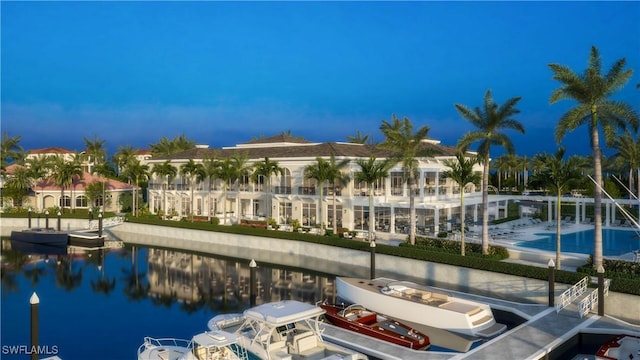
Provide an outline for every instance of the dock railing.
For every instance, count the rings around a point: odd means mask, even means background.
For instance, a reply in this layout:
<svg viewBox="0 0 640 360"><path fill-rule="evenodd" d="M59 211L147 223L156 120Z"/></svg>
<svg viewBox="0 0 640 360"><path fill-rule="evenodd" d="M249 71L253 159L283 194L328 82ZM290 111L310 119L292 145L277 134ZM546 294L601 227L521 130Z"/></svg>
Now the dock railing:
<svg viewBox="0 0 640 360"><path fill-rule="evenodd" d="M587 287L589 278L585 277L570 288L565 291L560 295L558 304L556 306L556 312L559 313L563 309L571 304L575 300L579 297L586 292Z"/></svg>
<svg viewBox="0 0 640 360"><path fill-rule="evenodd" d="M118 216L114 217L103 219L102 224L103 228L107 228L122 224L124 221L124 217L122 216ZM99 220L90 220L89 226L89 230L98 230L99 224Z"/></svg>
<svg viewBox="0 0 640 360"><path fill-rule="evenodd" d="M596 289L591 292L591 294L580 301L578 308L579 314L581 318L584 316L598 305L599 298L598 295L598 289ZM604 296L607 296L609 291L610 279L605 279L604 284Z"/></svg>

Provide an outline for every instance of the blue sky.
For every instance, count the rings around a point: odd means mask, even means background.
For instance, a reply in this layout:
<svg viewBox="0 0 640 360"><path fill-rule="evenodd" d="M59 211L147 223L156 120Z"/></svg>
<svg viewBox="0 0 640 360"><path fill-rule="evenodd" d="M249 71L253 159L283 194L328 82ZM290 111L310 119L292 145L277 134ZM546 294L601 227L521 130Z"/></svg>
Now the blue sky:
<svg viewBox="0 0 640 360"><path fill-rule="evenodd" d="M548 63L562 63L580 72L586 67L591 45L599 47L606 70L616 60L625 56L628 66L636 70L631 82L616 97L639 109L640 93L634 86L640 82L640 2L145 2L1 2L1 127L12 136L21 135L23 148L60 146L75 150L83 149L83 137L104 139L110 153L127 144L144 149L164 136L171 138L180 134L213 147L228 146L284 131L316 141L343 141L358 130L381 142L380 123L392 116L409 117L416 126L429 125L429 136L452 146L472 126L455 111L455 102L473 107L481 105L485 91L491 89L497 103L521 95L519 120L527 130L525 135L509 132L520 156L557 150L553 133L559 117L574 104L568 100L550 106L549 95L559 84L553 80ZM588 154L588 134L581 130L568 134L563 143L571 153Z"/></svg>

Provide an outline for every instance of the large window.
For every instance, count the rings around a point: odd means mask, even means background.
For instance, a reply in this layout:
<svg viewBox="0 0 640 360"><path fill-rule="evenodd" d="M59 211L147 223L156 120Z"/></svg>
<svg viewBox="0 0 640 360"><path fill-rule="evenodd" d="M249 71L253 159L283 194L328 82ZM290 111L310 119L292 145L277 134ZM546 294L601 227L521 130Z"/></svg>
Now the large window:
<svg viewBox="0 0 640 360"><path fill-rule="evenodd" d="M60 206L63 207L71 207L71 198L67 195L66 195L60 198Z"/></svg>
<svg viewBox="0 0 640 360"><path fill-rule="evenodd" d="M358 230L368 230L369 207L365 206L355 206L354 209L354 228Z"/></svg>
<svg viewBox="0 0 640 360"><path fill-rule="evenodd" d="M399 172L393 172L390 174L391 184L391 195L394 196L403 196L403 192L404 182L403 173Z"/></svg>
<svg viewBox="0 0 640 360"><path fill-rule="evenodd" d="M342 206L340 205L336 205L336 212L337 216L336 221L336 227L341 229L342 225ZM333 220L334 216L333 211L333 205L329 203L328 208L328 222L327 226L329 227L333 227Z"/></svg>
<svg viewBox="0 0 640 360"><path fill-rule="evenodd" d="M290 202L280 202L279 207L280 220L279 223L282 224L288 224L292 216L292 203Z"/></svg>
<svg viewBox="0 0 640 360"><path fill-rule="evenodd" d="M316 209L317 205L313 203L303 203L302 206L302 225L307 226L314 226L316 223Z"/></svg>
<svg viewBox="0 0 640 360"><path fill-rule="evenodd" d="M276 193L283 194L291 194L291 173L289 169L285 168L284 169L283 173L280 179L280 186L276 189Z"/></svg>
<svg viewBox="0 0 640 360"><path fill-rule="evenodd" d="M83 195L79 195L81 196L77 196L75 200L75 206L80 208L84 208L87 207L87 202L88 204L87 197Z"/></svg>

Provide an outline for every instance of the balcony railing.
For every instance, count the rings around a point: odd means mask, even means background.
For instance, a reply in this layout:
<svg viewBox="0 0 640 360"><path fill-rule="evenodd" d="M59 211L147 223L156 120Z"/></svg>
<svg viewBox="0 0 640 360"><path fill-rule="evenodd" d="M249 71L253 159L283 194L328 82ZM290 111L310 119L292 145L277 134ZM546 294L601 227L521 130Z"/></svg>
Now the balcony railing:
<svg viewBox="0 0 640 360"><path fill-rule="evenodd" d="M289 186L275 186L274 189L274 193L277 194L291 194L291 187Z"/></svg>
<svg viewBox="0 0 640 360"><path fill-rule="evenodd" d="M314 187L298 187L298 194L301 195L316 195L316 188Z"/></svg>

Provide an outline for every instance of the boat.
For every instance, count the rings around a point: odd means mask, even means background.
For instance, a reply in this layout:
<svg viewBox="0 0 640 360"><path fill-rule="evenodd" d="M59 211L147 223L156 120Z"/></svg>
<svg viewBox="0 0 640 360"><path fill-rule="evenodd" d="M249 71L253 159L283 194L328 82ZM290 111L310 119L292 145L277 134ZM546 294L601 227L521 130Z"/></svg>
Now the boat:
<svg viewBox="0 0 640 360"><path fill-rule="evenodd" d="M196 335L190 340L171 338L166 338L158 339L150 337L145 337L143 343L138 349L138 360L248 360L248 354L245 349L237 345L239 335L222 331L207 331Z"/></svg>
<svg viewBox="0 0 640 360"><path fill-rule="evenodd" d="M394 319L386 317L378 313L369 310L358 304L353 304L346 307L332 304L322 303L319 306L326 311L325 318L331 323L342 328L356 332L382 340L413 349L419 350L428 348L430 344L428 336Z"/></svg>
<svg viewBox="0 0 640 360"><path fill-rule="evenodd" d="M68 239L69 245L89 248L104 247L105 241L105 236L100 234L96 231L73 231L68 233Z"/></svg>
<svg viewBox="0 0 640 360"><path fill-rule="evenodd" d="M10 237L11 240L19 241L27 243L55 246L66 246L68 243L68 233L64 231L58 231L51 228L32 228L19 231L12 231Z"/></svg>
<svg viewBox="0 0 640 360"><path fill-rule="evenodd" d="M324 341L319 326L321 317L326 311L315 305L293 300L282 301L267 303L250 308L243 312L244 323L235 331L242 336L238 344L259 358L265 360L277 359L282 360L298 360L343 359L348 360L367 359L367 356L331 343Z"/></svg>
<svg viewBox="0 0 640 360"><path fill-rule="evenodd" d="M335 279L338 297L347 302L361 305L373 311L381 313L401 321L409 321L428 326L476 337L486 338L496 336L506 330L506 325L497 323L488 304L455 297L439 289L423 286L407 281L399 281L387 278L365 279L339 277Z"/></svg>
<svg viewBox="0 0 640 360"><path fill-rule="evenodd" d="M43 256L54 255L65 255L68 253L68 249L67 245L54 245L42 244L19 241L10 238L11 249L26 254L45 255Z"/></svg>
<svg viewBox="0 0 640 360"><path fill-rule="evenodd" d="M626 360L633 359L640 359L640 336L620 334L604 344L598 349L595 356L597 360L615 360L622 359Z"/></svg>

